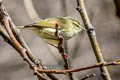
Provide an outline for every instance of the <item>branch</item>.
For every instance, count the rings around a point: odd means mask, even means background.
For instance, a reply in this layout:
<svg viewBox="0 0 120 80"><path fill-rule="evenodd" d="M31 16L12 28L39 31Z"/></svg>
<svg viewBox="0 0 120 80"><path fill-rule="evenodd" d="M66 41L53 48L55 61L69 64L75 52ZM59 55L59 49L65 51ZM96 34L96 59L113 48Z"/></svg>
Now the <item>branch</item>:
<svg viewBox="0 0 120 80"><path fill-rule="evenodd" d="M89 66L76 69L62 70L43 70L39 69L37 70L41 73L48 73L61 74L65 74L73 72L78 72L87 70L95 68L104 67L102 66L107 66L120 65L120 61L114 61L112 62L108 62L98 63L94 65Z"/></svg>
<svg viewBox="0 0 120 80"><path fill-rule="evenodd" d="M2 28L0 32L2 37L6 39L7 39L7 43L8 43L16 49L27 63L28 63L31 69L34 70L34 72L36 72L37 72L37 73L36 73L38 77L43 78L45 79L43 80L48 80L46 77L46 79L41 75L40 74L39 76L38 71L36 71L35 70L36 66L37 67L35 63L34 65L35 60L36 60L32 54L30 50L24 41L23 37L19 34L19 32L9 16L9 13L8 15L7 11L3 5L1 6L0 7L0 21L2 25L3 25L7 32L9 36L6 35L4 31L2 31ZM53 74L53 77L51 73L50 75L51 75L53 79L54 75ZM57 79L55 80L59 80L61 79Z"/></svg>
<svg viewBox="0 0 120 80"><path fill-rule="evenodd" d="M91 23L88 16L85 8L84 1L82 0L77 0L77 7L78 5L77 9L80 14L81 17L85 26L88 31L87 34L88 32L88 36L90 40L94 53L98 62L104 62L104 60L103 56L101 52L101 50L98 43L96 36L96 34L94 28ZM101 67L100 68L101 74L103 79L106 80L111 80L110 76L108 72L107 67L103 67L105 66Z"/></svg>
<svg viewBox="0 0 120 80"><path fill-rule="evenodd" d="M64 44L64 38L61 36L59 36L58 31L59 23L57 21L55 25L56 33L55 31L55 36L58 38L59 42L57 46L58 50L62 57L64 64L64 68L66 69L70 69L70 66L68 57L65 51ZM68 73L70 80L74 80L73 79L72 73Z"/></svg>
<svg viewBox="0 0 120 80"><path fill-rule="evenodd" d="M61 2L61 7L63 15L63 16L67 16L67 2L68 1L64 0L59 1ZM63 42L64 49L63 47L64 51L65 52L62 53L64 56L66 55L67 57L68 53L68 48L67 41L65 39ZM70 62L68 56L66 60L63 56L64 63L65 61L66 66L67 66L69 67L64 69L69 69L71 67L70 64ZM75 80L73 78L73 74L71 73L69 73L69 76L70 80ZM64 55L63 53L64 53L67 53Z"/></svg>
<svg viewBox="0 0 120 80"><path fill-rule="evenodd" d="M12 46L12 47L19 52L18 50L13 44L8 35L2 27L0 25L0 34L4 41L9 44L14 46Z"/></svg>

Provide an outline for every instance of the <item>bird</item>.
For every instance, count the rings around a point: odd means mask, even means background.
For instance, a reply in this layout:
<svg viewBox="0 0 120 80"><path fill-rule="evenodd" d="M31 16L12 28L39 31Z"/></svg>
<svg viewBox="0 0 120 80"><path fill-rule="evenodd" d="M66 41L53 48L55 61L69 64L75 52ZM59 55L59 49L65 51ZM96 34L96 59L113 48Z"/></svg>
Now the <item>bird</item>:
<svg viewBox="0 0 120 80"><path fill-rule="evenodd" d="M21 26L16 27L19 29L23 29L24 28L29 30L33 32L33 34L34 34L39 37L41 38L47 43L55 47L57 47L57 46L59 43L59 36L62 36L64 40L68 40L72 38L74 36L80 32L84 30L87 30L83 27L82 27L79 21L71 17L57 17L53 18L50 18L42 20L36 21L31 24L26 25L22 26ZM56 34L57 31L57 36Z"/></svg>

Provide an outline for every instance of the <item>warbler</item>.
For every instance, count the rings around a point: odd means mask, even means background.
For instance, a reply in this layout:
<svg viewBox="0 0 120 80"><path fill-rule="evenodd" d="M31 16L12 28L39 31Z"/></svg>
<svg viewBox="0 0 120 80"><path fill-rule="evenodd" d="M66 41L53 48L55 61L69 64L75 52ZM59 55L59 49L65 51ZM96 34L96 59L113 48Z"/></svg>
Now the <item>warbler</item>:
<svg viewBox="0 0 120 80"><path fill-rule="evenodd" d="M58 26L57 25L58 29L58 36L62 36L64 40L68 40L74 36L78 33L82 31L83 30L85 30L85 28L81 26L81 24L77 20L70 17L58 17L56 18L49 18L47 19L34 22L34 23L23 26L18 26L19 29L24 28L25 28L32 31L32 32L41 38L46 42L51 45L55 47L57 47L59 41L57 36L55 36L56 30L57 30L56 27L56 23Z"/></svg>

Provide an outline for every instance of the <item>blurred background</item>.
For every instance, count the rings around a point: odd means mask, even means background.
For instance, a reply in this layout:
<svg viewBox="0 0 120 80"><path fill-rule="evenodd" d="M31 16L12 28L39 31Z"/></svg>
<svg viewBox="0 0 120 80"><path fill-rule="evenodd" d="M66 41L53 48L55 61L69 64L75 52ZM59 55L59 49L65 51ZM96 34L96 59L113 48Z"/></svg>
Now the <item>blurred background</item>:
<svg viewBox="0 0 120 80"><path fill-rule="evenodd" d="M98 41L102 50L102 51L105 61L112 61L120 59L120 49L119 51L120 43L120 21L118 17L116 15L116 11L113 0L84 0L89 17L96 31ZM2 38L0 36L0 80L36 80L37 78L33 75L33 71L29 69L29 66L23 61L21 57L11 46L4 42ZM87 32L81 32L81 33L77 35L68 41L67 47L69 59L70 59L71 68L78 68L91 65L96 63L96 59L92 50L90 42L86 33ZM22 34L26 42L34 54L35 57L41 59L44 65L45 65L51 69L63 69L63 63L61 57L58 53L57 49L56 49L51 46L47 44L41 39L37 37L29 31L27 30L21 30L21 34ZM77 19L82 23L82 21L80 17L78 12L76 10L76 0L33 0L33 3L34 7L38 14L41 19L44 19L52 17L70 16ZM4 2L11 17L13 21L17 26L19 25L23 25L31 23L33 21L29 16L26 10L24 5L23 0L4 0ZM99 69L92 69L90 70L74 73L74 76L78 78L79 80L84 77L88 74L96 73L97 76L89 79L87 80L101 80ZM120 66L112 66L108 67L112 80L119 80L120 78ZM60 77L64 79L65 80L65 76L61 75L57 75Z"/></svg>

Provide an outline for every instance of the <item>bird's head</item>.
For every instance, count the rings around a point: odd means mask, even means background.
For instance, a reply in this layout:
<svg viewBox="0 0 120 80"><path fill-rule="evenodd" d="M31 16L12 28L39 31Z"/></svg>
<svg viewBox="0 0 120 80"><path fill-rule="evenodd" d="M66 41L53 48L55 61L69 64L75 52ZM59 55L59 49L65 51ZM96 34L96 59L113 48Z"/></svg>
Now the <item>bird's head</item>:
<svg viewBox="0 0 120 80"><path fill-rule="evenodd" d="M71 21L74 26L74 28L79 28L83 30L87 31L83 26L82 28L81 23L77 20L70 17L67 17L67 19L71 20Z"/></svg>

